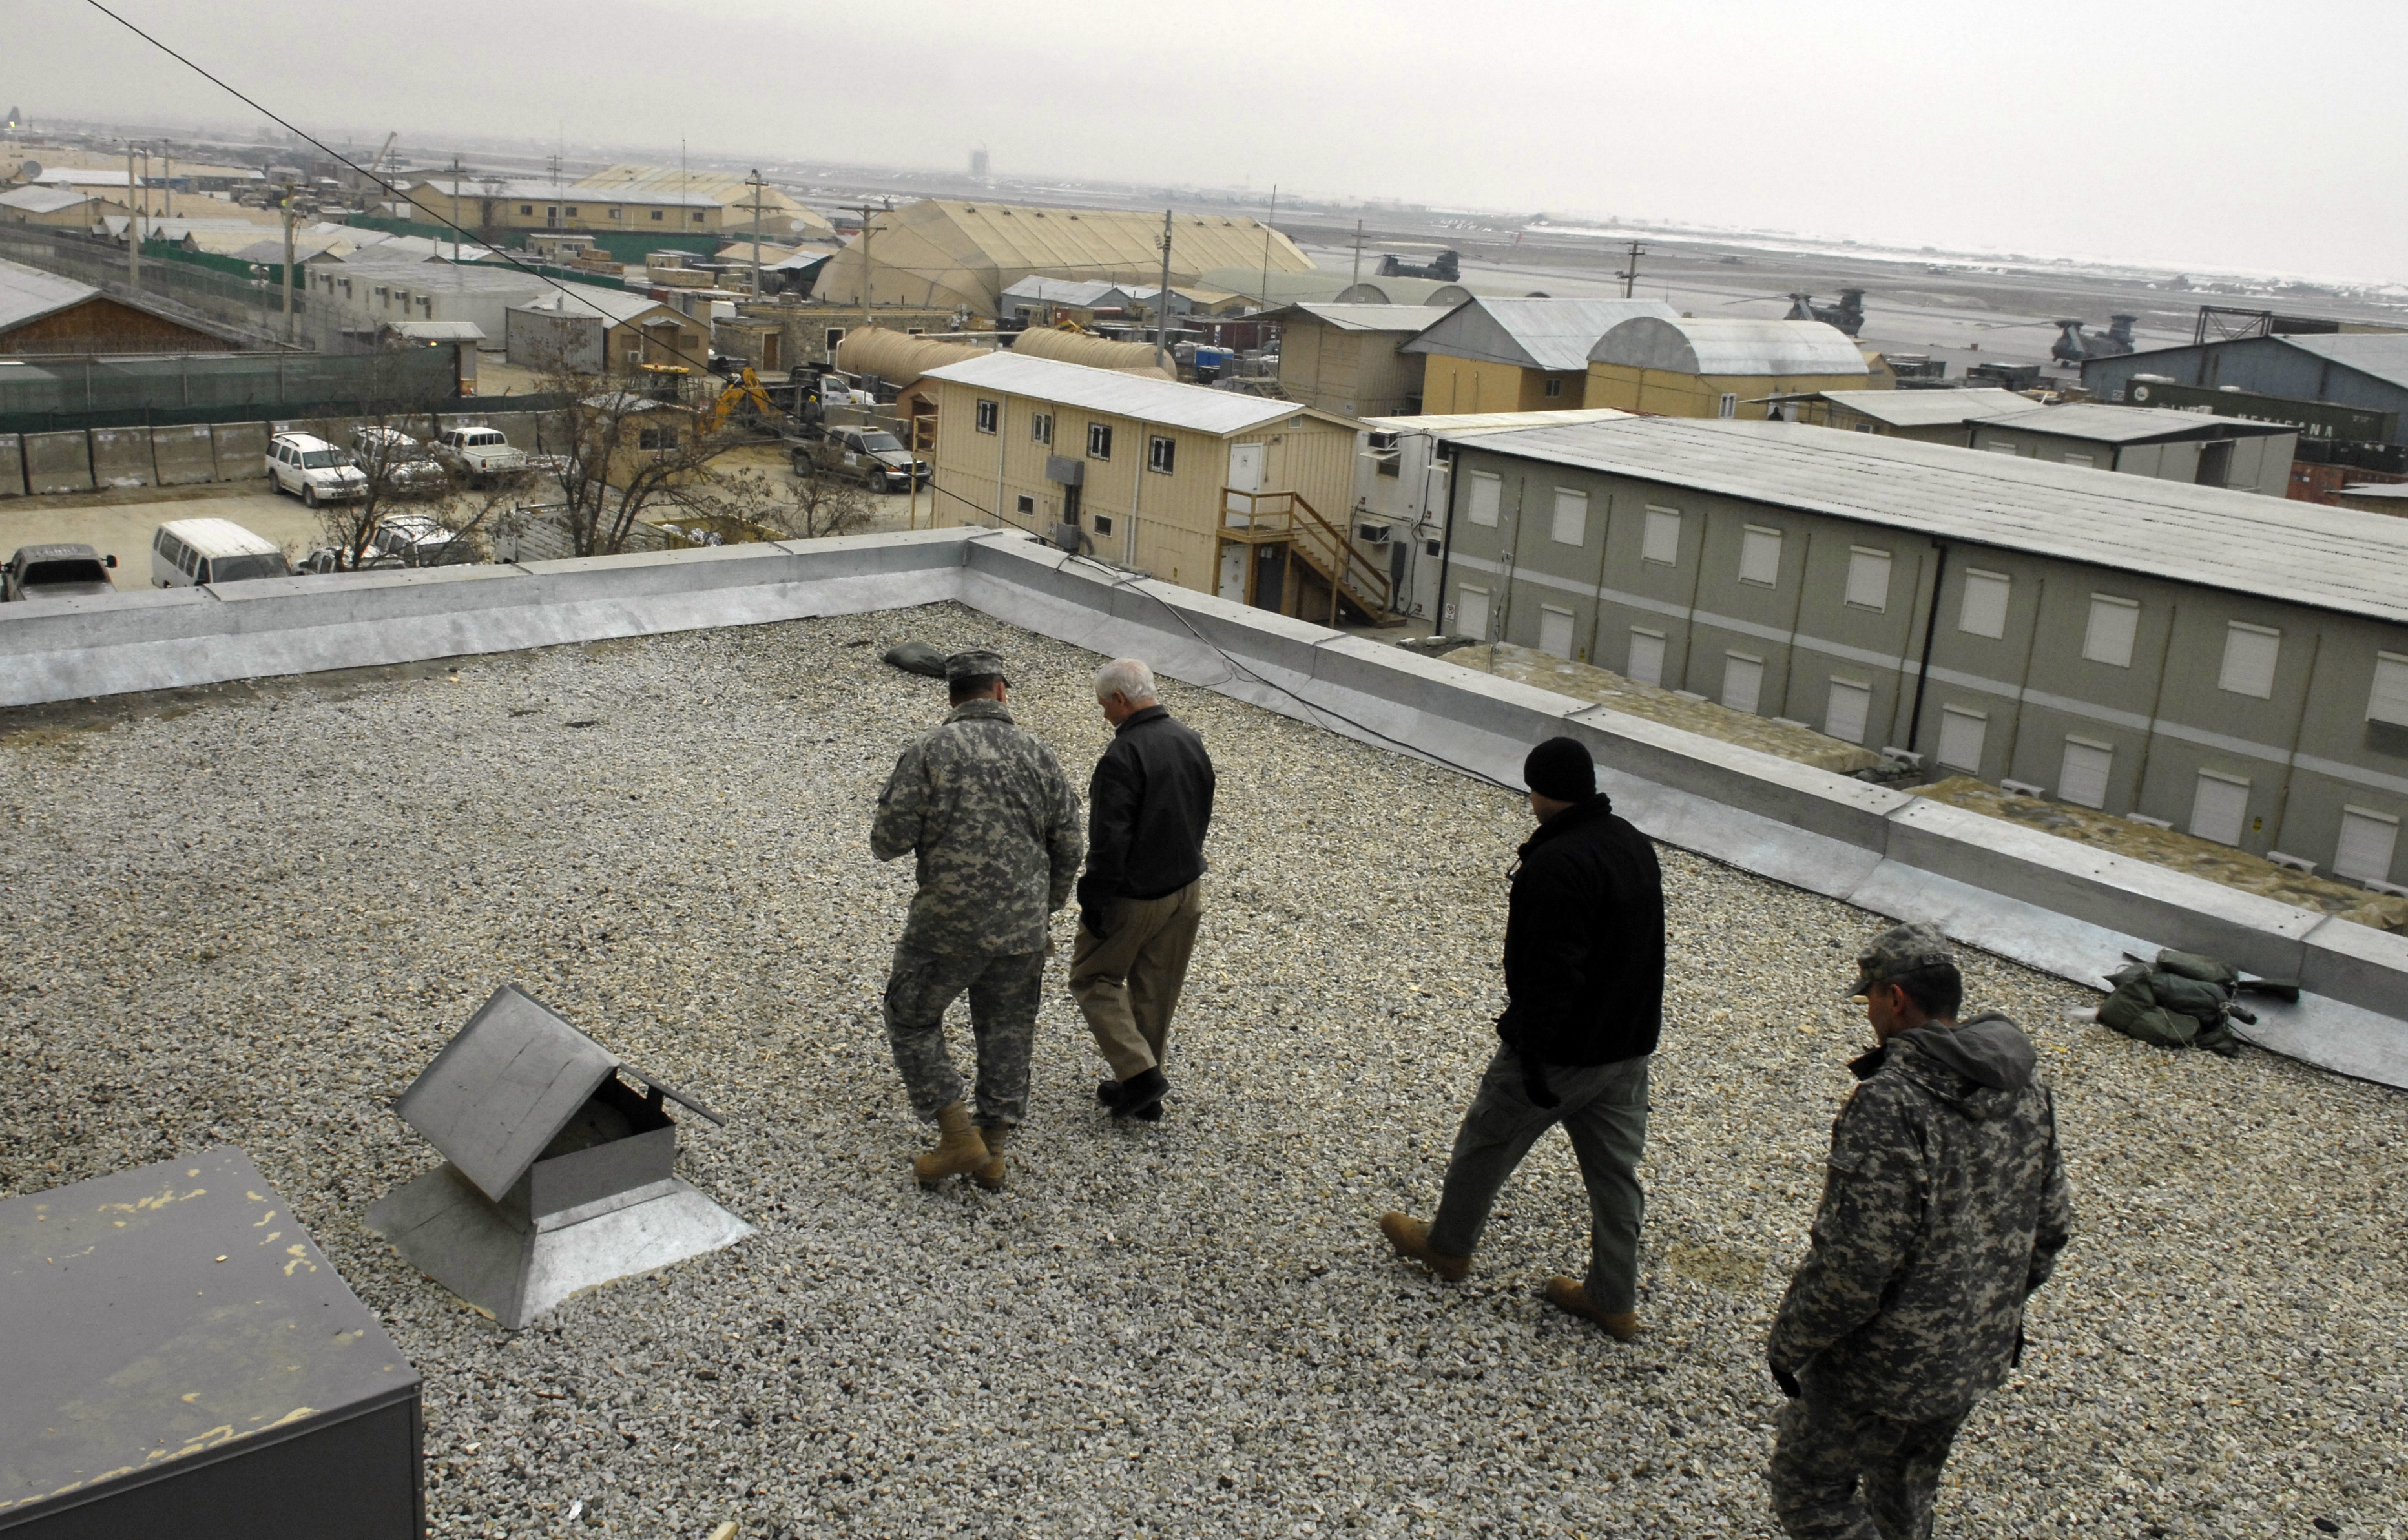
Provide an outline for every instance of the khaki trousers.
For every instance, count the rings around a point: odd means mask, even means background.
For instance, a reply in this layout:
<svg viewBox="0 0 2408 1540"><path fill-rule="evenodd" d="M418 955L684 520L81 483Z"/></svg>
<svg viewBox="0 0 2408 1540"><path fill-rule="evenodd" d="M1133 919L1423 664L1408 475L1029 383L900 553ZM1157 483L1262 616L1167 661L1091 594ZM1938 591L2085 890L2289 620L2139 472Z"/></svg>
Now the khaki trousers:
<svg viewBox="0 0 2408 1540"><path fill-rule="evenodd" d="M1115 1079L1124 1081L1160 1066L1166 1057L1168 1035L1200 922L1200 880L1170 894L1150 900L1120 899L1113 901L1111 934L1098 939L1082 925L1077 929L1068 984Z"/></svg>

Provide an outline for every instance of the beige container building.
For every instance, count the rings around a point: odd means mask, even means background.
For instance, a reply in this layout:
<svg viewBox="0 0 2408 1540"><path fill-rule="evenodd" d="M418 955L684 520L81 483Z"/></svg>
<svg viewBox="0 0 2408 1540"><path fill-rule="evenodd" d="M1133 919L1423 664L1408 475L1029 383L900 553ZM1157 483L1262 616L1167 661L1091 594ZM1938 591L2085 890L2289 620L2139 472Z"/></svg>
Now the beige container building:
<svg viewBox="0 0 2408 1540"><path fill-rule="evenodd" d="M1436 414L1518 412L1579 409L1590 405L1624 407L1626 403L1586 399L1591 350L1613 326L1637 317L1675 317L1673 309L1661 301L1539 297L1509 298L1477 296L1461 303L1400 348L1404 353L1426 357L1420 411Z"/></svg>
<svg viewBox="0 0 2408 1540"><path fill-rule="evenodd" d="M1823 322L1672 316L1634 318L1603 334L1588 353L1585 404L1658 416L1778 418L1782 410L1769 396L1863 389L1875 381L1865 353L1844 333Z"/></svg>
<svg viewBox="0 0 2408 1540"><path fill-rule="evenodd" d="M1160 282L1162 216L1143 212L1034 207L950 200L925 200L871 215L867 230L831 259L815 282L814 296L836 306L901 303L935 309L966 308L981 317L997 317L1004 290L1032 275L1148 286ZM1169 282L1195 286L1206 270L1234 264L1278 273L1312 273L1314 264L1285 237L1243 215L1182 215L1173 222Z"/></svg>
<svg viewBox="0 0 2408 1540"><path fill-rule="evenodd" d="M1772 404L1793 410L1770 414L1816 425L1928 442L1965 446L1971 425L2044 410L2042 403L2027 396L2001 389L1896 390L1877 389L1825 391L1784 397Z"/></svg>
<svg viewBox="0 0 2408 1540"><path fill-rule="evenodd" d="M1423 401L1426 354L1401 353L1401 345L1442 319L1446 310L1414 305L1308 303L1290 306L1274 316L1280 325L1280 381L1291 397L1337 415L1357 417L1417 413Z"/></svg>
<svg viewBox="0 0 2408 1540"><path fill-rule="evenodd" d="M1393 601L1385 573L1355 549L1344 526L1357 451L1356 424L1311 408L1147 376L1002 353L930 370L924 381L941 393L933 461L937 525L1016 528L1055 539L1073 529L1081 551L1185 587L1289 614L1386 618Z"/></svg>

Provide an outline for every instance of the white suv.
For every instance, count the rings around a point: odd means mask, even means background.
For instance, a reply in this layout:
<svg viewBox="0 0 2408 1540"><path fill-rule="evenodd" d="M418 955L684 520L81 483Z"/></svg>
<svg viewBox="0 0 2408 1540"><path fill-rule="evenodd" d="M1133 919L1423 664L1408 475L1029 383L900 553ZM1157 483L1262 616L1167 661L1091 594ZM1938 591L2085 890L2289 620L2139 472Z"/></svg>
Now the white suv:
<svg viewBox="0 0 2408 1540"><path fill-rule="evenodd" d="M366 494L367 481L348 452L311 435L289 432L272 438L265 457L266 469L277 490L299 496L312 509L322 502L356 500Z"/></svg>
<svg viewBox="0 0 2408 1540"><path fill-rule="evenodd" d="M510 445L499 430L486 425L463 425L443 429L437 439L437 454L463 475L480 481L525 470L528 463L524 452Z"/></svg>

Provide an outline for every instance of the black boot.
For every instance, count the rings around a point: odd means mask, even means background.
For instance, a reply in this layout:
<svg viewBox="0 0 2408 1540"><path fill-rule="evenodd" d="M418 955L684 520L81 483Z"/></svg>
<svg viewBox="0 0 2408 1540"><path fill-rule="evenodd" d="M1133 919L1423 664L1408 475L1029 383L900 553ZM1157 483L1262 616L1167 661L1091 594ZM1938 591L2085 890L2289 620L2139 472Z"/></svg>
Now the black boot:
<svg viewBox="0 0 2408 1540"><path fill-rule="evenodd" d="M1168 1083L1157 1068L1151 1068L1127 1080L1098 1087L1097 1096L1116 1117L1133 1116L1142 1121L1158 1121L1161 1116L1161 1102L1169 1088Z"/></svg>

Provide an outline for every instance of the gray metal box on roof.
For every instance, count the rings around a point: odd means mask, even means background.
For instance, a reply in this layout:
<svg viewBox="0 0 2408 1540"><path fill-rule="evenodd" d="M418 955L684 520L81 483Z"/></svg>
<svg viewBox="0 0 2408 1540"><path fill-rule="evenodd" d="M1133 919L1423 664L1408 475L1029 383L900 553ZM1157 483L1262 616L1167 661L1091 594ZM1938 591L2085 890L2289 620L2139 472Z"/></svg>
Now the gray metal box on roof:
<svg viewBox="0 0 2408 1540"><path fill-rule="evenodd" d="M422 1533L420 1376L243 1152L229 1145L0 1202L0 1532L16 1540L152 1535L206 1540L305 1535L338 1540L412 1540Z"/></svg>

